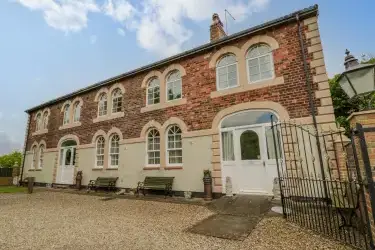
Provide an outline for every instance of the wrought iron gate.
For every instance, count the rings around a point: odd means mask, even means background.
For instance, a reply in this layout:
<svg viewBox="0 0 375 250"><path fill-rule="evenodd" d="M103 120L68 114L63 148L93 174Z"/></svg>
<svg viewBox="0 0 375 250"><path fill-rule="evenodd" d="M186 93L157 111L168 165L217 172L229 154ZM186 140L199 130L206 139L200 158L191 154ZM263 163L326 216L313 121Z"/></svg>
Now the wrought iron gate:
<svg viewBox="0 0 375 250"><path fill-rule="evenodd" d="M330 131L323 133L316 131L313 126L304 126L286 122L280 122L274 123L271 116L274 149L276 153L276 157L283 210L283 214L287 220L339 241L361 249L373 249L374 244L372 240L370 223L365 198L368 188L365 175L366 169L360 167L366 160L366 156L361 152L363 141L360 134L354 132L350 139L345 136L343 131Z"/></svg>

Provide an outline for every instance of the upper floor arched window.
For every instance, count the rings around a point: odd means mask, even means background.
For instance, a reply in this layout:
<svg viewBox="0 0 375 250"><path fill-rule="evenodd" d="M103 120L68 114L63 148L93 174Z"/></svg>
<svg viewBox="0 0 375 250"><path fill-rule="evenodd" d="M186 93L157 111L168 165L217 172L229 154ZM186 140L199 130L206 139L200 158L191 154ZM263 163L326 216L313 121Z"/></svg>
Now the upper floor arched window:
<svg viewBox="0 0 375 250"><path fill-rule="evenodd" d="M271 47L266 44L256 44L250 48L247 54L247 58L248 76L250 84L251 83L271 79L274 77L274 69L272 52Z"/></svg>
<svg viewBox="0 0 375 250"><path fill-rule="evenodd" d="M38 113L36 117L36 131L38 131L42 129L43 127L42 114L40 113Z"/></svg>
<svg viewBox="0 0 375 250"><path fill-rule="evenodd" d="M81 106L80 102L76 102L73 107L73 122L79 122L80 120L81 110Z"/></svg>
<svg viewBox="0 0 375 250"><path fill-rule="evenodd" d="M217 80L217 89L220 90L231 88L238 86L237 69L237 60L234 54L228 54L224 56L218 61L216 68Z"/></svg>
<svg viewBox="0 0 375 250"><path fill-rule="evenodd" d="M47 129L48 127L48 111L45 111L43 114L43 122L42 120L43 126L42 124L43 128L43 129Z"/></svg>
<svg viewBox="0 0 375 250"><path fill-rule="evenodd" d="M116 88L112 93L112 113L117 113L122 111L122 93L120 89L118 88Z"/></svg>
<svg viewBox="0 0 375 250"><path fill-rule="evenodd" d="M98 116L103 116L107 115L107 95L106 93L102 93L99 98L98 109Z"/></svg>
<svg viewBox="0 0 375 250"><path fill-rule="evenodd" d="M64 107L63 125L71 123L70 122L70 104L66 104Z"/></svg>
<svg viewBox="0 0 375 250"><path fill-rule="evenodd" d="M177 70L173 70L168 76L166 80L167 98L168 102L169 101L182 98L182 84L181 75L180 71Z"/></svg>
<svg viewBox="0 0 375 250"><path fill-rule="evenodd" d="M160 103L160 82L158 78L155 77L149 80L147 87L147 105L157 104Z"/></svg>

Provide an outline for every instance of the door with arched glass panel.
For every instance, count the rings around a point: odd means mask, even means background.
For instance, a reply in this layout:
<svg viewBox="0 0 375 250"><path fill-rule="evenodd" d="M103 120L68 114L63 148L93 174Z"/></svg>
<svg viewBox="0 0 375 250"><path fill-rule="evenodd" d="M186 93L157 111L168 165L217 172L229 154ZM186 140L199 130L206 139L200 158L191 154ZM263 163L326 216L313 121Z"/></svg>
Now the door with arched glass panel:
<svg viewBox="0 0 375 250"><path fill-rule="evenodd" d="M76 142L72 140L69 140L65 141L61 144L59 160L60 161L58 174L56 179L57 183L66 184L73 184L74 174L75 160Z"/></svg>
<svg viewBox="0 0 375 250"><path fill-rule="evenodd" d="M264 193L264 182L266 174L265 165L264 138L263 131L263 127L256 126L258 127L252 127L246 128L236 129L236 156L238 160L237 162L238 174L237 178L240 183L239 192L244 193Z"/></svg>

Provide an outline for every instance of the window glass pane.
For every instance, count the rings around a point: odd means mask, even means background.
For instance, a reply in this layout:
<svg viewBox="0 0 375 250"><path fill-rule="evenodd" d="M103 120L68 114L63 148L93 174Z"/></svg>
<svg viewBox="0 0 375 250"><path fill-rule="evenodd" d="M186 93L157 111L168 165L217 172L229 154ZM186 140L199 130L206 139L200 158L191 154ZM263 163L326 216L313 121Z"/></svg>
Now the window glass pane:
<svg viewBox="0 0 375 250"><path fill-rule="evenodd" d="M272 129L270 127L266 127L266 133L265 131L266 137L267 153L268 159L276 159L276 156L275 147ZM276 148L277 152L277 158L280 159L282 158L281 151L281 139L280 132L281 131L277 130L273 133L275 133L275 139L277 146Z"/></svg>
<svg viewBox="0 0 375 250"><path fill-rule="evenodd" d="M218 70L218 74L221 75L226 75L227 71L227 68L225 67L220 68Z"/></svg>
<svg viewBox="0 0 375 250"><path fill-rule="evenodd" d="M228 72L236 72L237 71L236 68L237 70L237 65L235 64L233 65L229 65L228 68Z"/></svg>
<svg viewBox="0 0 375 250"><path fill-rule="evenodd" d="M64 154L64 149L61 149L60 152L60 160L59 165L62 166L64 158L63 152Z"/></svg>
<svg viewBox="0 0 375 250"><path fill-rule="evenodd" d="M256 160L261 159L260 153L259 138L256 132L249 130L244 132L243 132L240 137L241 157L242 160Z"/></svg>
<svg viewBox="0 0 375 250"><path fill-rule="evenodd" d="M232 131L227 131L229 132L222 132L222 141L223 159L225 161L234 161L234 150L233 139L233 135Z"/></svg>
<svg viewBox="0 0 375 250"><path fill-rule="evenodd" d="M262 79L268 79L272 78L273 74L273 72L271 71L266 71L268 72L264 72L260 75L262 75Z"/></svg>
<svg viewBox="0 0 375 250"><path fill-rule="evenodd" d="M269 46L264 44L260 44L258 48L259 48L259 54L262 55L270 52L271 50Z"/></svg>
<svg viewBox="0 0 375 250"><path fill-rule="evenodd" d="M253 82L261 80L260 79L260 74L253 74L255 75L250 75L250 81Z"/></svg>
<svg viewBox="0 0 375 250"><path fill-rule="evenodd" d="M263 72L270 71L271 67L271 64L269 63L264 63L266 64L261 64L260 67L260 71Z"/></svg>
<svg viewBox="0 0 375 250"><path fill-rule="evenodd" d="M259 56L259 52L257 47L255 45L253 48L249 50L248 55L249 58L251 58Z"/></svg>
<svg viewBox="0 0 375 250"><path fill-rule="evenodd" d="M228 80L235 79L236 79L237 75L236 72L231 72L229 73L228 74Z"/></svg>
<svg viewBox="0 0 375 250"><path fill-rule="evenodd" d="M265 55L267 56L263 56L259 58L259 63L262 64L269 62L270 62L270 55Z"/></svg>
<svg viewBox="0 0 375 250"><path fill-rule="evenodd" d="M72 152L70 148L68 149L66 149L65 157L65 161L64 164L67 165L71 165L71 160Z"/></svg>

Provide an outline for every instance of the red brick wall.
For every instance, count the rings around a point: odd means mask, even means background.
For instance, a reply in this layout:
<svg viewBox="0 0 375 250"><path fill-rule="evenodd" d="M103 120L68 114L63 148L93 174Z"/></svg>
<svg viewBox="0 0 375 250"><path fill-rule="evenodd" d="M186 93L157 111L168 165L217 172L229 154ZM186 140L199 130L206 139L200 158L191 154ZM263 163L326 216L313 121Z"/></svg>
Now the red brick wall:
<svg viewBox="0 0 375 250"><path fill-rule="evenodd" d="M185 58L177 62L185 68L187 74L182 78L183 84L183 95L187 100L188 104L149 112L141 113L141 108L145 106L145 89L140 88L144 77L148 72L124 79L122 83L126 90L124 97L123 108L125 112L125 117L93 124L93 119L97 117L97 103L93 101L98 89L82 95L84 102L81 117L82 126L63 130L58 129L62 124L63 114L61 110L63 102L50 106L51 113L48 126L48 134L30 136L35 130L35 113L32 114L27 145L28 151L34 141L46 140L47 148L55 148L60 138L67 134L74 134L78 136L81 144L91 143L92 137L97 130L101 129L107 132L114 126L121 130L125 139L139 137L143 126L151 120L155 120L162 124L171 116L179 117L186 123L189 131L207 129L211 128L213 119L219 111L237 103L265 100L277 102L286 108L291 118L296 118L310 116L308 97L301 51L299 41L297 23L281 26L265 33L259 33L274 37L279 44L279 49L274 51L274 64L276 76L284 76L284 84L211 99L210 93L216 90L216 76L215 69L209 69L209 61L211 57L220 47L197 54L193 57ZM248 36L226 45L241 47L252 36ZM317 106L321 103L314 99ZM312 88L317 89L316 83ZM166 67L157 69L161 71ZM308 46L305 39L305 46Z"/></svg>

